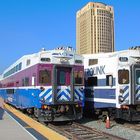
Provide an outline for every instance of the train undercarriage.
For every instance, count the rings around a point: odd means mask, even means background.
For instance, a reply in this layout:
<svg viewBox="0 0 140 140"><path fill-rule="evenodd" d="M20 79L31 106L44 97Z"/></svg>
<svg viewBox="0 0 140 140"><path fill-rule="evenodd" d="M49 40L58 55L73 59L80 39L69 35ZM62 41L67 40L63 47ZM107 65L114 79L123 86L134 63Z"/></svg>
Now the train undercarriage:
<svg viewBox="0 0 140 140"><path fill-rule="evenodd" d="M44 122L49 122L66 121L72 121L77 120L82 118L83 111L82 106L81 106L77 104L68 104L64 105L65 104L61 105L42 105L42 107L40 108L34 108L26 109L26 111L30 114L34 115L39 121Z"/></svg>
<svg viewBox="0 0 140 140"><path fill-rule="evenodd" d="M106 121L107 116L111 117L110 118L110 119L115 120L123 120L131 122L140 121L140 106L136 105L132 105L128 106L124 106L121 108L106 108L94 109L90 112L85 112L89 114L87 115L91 117L92 116L93 116L102 120L102 121Z"/></svg>

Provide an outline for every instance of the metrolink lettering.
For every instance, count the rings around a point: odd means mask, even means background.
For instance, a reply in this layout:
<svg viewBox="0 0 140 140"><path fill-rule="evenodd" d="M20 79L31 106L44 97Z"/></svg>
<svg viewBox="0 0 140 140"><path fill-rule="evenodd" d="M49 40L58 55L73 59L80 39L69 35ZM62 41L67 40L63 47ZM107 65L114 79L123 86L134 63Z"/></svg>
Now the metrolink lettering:
<svg viewBox="0 0 140 140"><path fill-rule="evenodd" d="M86 74L87 76L100 75L105 74L104 68L105 70L105 65L103 66L99 66L91 68L86 69Z"/></svg>

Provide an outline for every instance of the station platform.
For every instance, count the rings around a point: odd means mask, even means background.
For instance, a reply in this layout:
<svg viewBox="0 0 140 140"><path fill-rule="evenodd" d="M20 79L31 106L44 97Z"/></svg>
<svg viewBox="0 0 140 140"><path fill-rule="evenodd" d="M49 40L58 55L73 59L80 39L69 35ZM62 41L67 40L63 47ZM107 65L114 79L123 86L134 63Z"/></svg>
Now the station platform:
<svg viewBox="0 0 140 140"><path fill-rule="evenodd" d="M24 140L35 140L36 138L31 134L22 126L13 118L5 111L4 115L2 120L0 120L0 139L7 140L17 140L15 139L19 140L17 139Z"/></svg>
<svg viewBox="0 0 140 140"><path fill-rule="evenodd" d="M29 117L13 107L9 106L10 105L5 104L5 112L2 120L0 120L0 140L67 140L67 138L59 134L46 126L45 126Z"/></svg>

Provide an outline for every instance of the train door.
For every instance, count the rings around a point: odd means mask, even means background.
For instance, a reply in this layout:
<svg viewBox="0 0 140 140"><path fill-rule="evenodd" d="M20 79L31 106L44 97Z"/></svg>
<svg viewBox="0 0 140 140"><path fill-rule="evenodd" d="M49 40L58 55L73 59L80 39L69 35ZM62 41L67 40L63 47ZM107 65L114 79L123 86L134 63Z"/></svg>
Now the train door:
<svg viewBox="0 0 140 140"><path fill-rule="evenodd" d="M85 79L85 111L88 112L89 110L87 109L90 109L90 111L93 111L94 105L94 86L97 86L97 77L87 77L89 78Z"/></svg>
<svg viewBox="0 0 140 140"><path fill-rule="evenodd" d="M72 80L73 82L72 75L72 68L70 67L56 67L56 71L55 69L56 74L54 78L56 79L55 84L56 82L55 87L54 98L55 102L66 102L73 101L73 84Z"/></svg>
<svg viewBox="0 0 140 140"><path fill-rule="evenodd" d="M86 94L85 92L85 98L88 100L93 100L94 94L94 86L98 85L97 84L97 77L88 77L86 81L85 82L85 90Z"/></svg>
<svg viewBox="0 0 140 140"><path fill-rule="evenodd" d="M140 104L140 65L136 65L132 66L132 100L133 102L131 103L136 104Z"/></svg>

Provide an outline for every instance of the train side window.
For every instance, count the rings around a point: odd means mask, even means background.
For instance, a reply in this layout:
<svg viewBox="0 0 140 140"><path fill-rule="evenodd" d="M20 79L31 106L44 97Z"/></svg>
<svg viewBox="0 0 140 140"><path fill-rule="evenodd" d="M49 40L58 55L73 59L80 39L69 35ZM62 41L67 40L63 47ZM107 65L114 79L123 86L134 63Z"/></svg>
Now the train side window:
<svg viewBox="0 0 140 140"><path fill-rule="evenodd" d="M98 59L89 59L89 66L92 65L98 64Z"/></svg>
<svg viewBox="0 0 140 140"><path fill-rule="evenodd" d="M113 76L111 75L106 75L106 86L113 86Z"/></svg>
<svg viewBox="0 0 140 140"><path fill-rule="evenodd" d="M89 77L87 80L87 86L97 86L98 84L97 85L98 81L97 77Z"/></svg>
<svg viewBox="0 0 140 140"><path fill-rule="evenodd" d="M18 65L20 71L22 68L22 63L19 63L19 67Z"/></svg>
<svg viewBox="0 0 140 140"><path fill-rule="evenodd" d="M83 83L83 71L75 71L74 74L74 80L76 85L82 85Z"/></svg>
<svg viewBox="0 0 140 140"><path fill-rule="evenodd" d="M129 84L129 71L127 70L119 70L118 73L118 80L119 84Z"/></svg>
<svg viewBox="0 0 140 140"><path fill-rule="evenodd" d="M29 66L31 62L31 60L29 59L27 59L26 64L26 66Z"/></svg>
<svg viewBox="0 0 140 140"><path fill-rule="evenodd" d="M22 80L22 86L24 86L24 77Z"/></svg>
<svg viewBox="0 0 140 140"><path fill-rule="evenodd" d="M29 86L29 77L25 77L24 81L24 85L27 86Z"/></svg>
<svg viewBox="0 0 140 140"><path fill-rule="evenodd" d="M16 73L18 70L18 65L16 65Z"/></svg>
<svg viewBox="0 0 140 140"><path fill-rule="evenodd" d="M22 79L22 86L29 86L29 77L26 77Z"/></svg>
<svg viewBox="0 0 140 140"><path fill-rule="evenodd" d="M14 89L6 89L7 94L14 94Z"/></svg>
<svg viewBox="0 0 140 140"><path fill-rule="evenodd" d="M50 84L51 82L51 71L49 70L40 70L39 73L39 83L42 84Z"/></svg>

